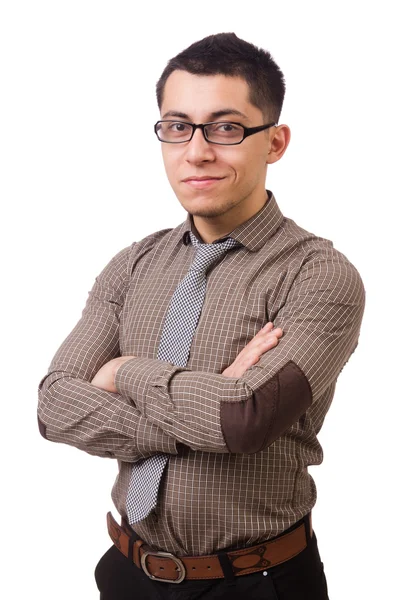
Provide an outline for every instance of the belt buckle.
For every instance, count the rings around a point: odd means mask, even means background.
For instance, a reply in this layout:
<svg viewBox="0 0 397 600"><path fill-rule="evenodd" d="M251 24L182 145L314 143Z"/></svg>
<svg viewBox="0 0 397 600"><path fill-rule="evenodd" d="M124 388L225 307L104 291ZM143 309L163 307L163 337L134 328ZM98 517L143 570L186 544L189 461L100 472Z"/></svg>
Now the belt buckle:
<svg viewBox="0 0 397 600"><path fill-rule="evenodd" d="M140 559L141 565L143 570L147 576L151 579L156 581L170 583L174 583L179 584L185 579L186 575L186 570L184 565L182 561L171 553L167 552L159 551L144 551ZM179 576L176 580L170 579L165 579L157 577L149 572L146 565L146 559L149 555L160 556L166 557L172 559L176 565L176 570L179 571Z"/></svg>

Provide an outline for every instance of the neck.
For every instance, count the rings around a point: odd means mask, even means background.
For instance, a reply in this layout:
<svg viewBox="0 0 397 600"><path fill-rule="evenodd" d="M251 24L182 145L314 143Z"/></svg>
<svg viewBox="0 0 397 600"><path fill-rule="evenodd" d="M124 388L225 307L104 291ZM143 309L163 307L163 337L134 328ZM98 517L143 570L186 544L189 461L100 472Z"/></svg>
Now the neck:
<svg viewBox="0 0 397 600"><path fill-rule="evenodd" d="M237 227L248 220L263 208L269 198L266 189L264 196L251 206L251 210L247 211L245 207L240 204L226 214L211 218L198 216L192 216L194 227L204 243L209 244L221 238L225 237Z"/></svg>

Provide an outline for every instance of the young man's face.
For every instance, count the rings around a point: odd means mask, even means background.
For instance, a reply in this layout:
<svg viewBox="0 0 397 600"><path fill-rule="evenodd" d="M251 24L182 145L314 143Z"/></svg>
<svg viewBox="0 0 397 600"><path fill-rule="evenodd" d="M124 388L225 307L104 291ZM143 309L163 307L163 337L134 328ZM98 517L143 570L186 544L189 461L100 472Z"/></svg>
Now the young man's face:
<svg viewBox="0 0 397 600"><path fill-rule="evenodd" d="M274 127L247 137L241 144L227 146L210 143L206 141L201 130L197 129L189 142L179 144L161 143L163 158L168 179L175 193L185 210L198 218L194 222L207 219L235 227L237 223L242 223L261 208L265 202L265 184L268 154L270 149L269 132L275 132ZM240 123L248 128L265 124L260 110L248 101L249 88L246 81L238 77L230 77L222 75L200 76L176 69L166 81L160 119L172 119L197 123L204 123L212 121L231 121ZM210 182L190 183L183 180L193 176L201 177L205 176L219 178ZM220 117L214 118L214 113L227 109L237 110L245 116L225 113Z"/></svg>

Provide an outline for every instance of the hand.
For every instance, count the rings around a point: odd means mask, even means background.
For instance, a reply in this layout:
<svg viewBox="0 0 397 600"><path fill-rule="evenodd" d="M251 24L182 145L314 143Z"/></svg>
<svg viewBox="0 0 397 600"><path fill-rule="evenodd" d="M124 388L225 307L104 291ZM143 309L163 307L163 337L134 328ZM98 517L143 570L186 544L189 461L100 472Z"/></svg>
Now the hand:
<svg viewBox="0 0 397 600"><path fill-rule="evenodd" d="M222 375L226 377L239 377L243 375L245 371L257 362L263 354L274 347L278 344L278 339L284 334L281 328L274 329L272 323L268 322L243 349L236 358L234 362L222 372Z"/></svg>
<svg viewBox="0 0 397 600"><path fill-rule="evenodd" d="M91 384L97 387L106 391L113 392L117 392L114 382L116 373L119 367L125 362L136 357L131 355L126 356L118 357L109 361L102 366L91 381Z"/></svg>

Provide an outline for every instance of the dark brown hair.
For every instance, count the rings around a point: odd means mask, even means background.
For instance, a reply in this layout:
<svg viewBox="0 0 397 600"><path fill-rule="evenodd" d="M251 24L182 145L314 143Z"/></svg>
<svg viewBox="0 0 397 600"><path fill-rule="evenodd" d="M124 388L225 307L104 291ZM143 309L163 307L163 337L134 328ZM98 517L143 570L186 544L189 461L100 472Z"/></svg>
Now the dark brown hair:
<svg viewBox="0 0 397 600"><path fill-rule="evenodd" d="M261 110L265 120L278 122L282 108L285 92L285 80L282 72L268 51L262 49L237 37L235 33L221 33L208 36L192 44L169 61L156 85L156 93L158 106L161 111L165 84L170 74L175 70L183 70L196 75L211 75L222 74L228 76L237 76L243 78L249 86L249 101Z"/></svg>

